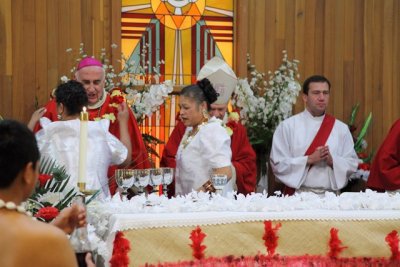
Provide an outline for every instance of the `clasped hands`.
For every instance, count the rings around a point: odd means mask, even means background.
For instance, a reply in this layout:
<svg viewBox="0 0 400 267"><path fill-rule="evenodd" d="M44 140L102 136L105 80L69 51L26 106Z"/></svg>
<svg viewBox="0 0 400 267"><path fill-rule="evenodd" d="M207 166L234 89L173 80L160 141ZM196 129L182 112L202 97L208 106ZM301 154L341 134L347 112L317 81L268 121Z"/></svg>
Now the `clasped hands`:
<svg viewBox="0 0 400 267"><path fill-rule="evenodd" d="M319 162L324 161L326 162L328 166L333 167L333 160L328 146L320 146L316 148L316 149L312 154L308 156L307 163L308 165L312 165Z"/></svg>

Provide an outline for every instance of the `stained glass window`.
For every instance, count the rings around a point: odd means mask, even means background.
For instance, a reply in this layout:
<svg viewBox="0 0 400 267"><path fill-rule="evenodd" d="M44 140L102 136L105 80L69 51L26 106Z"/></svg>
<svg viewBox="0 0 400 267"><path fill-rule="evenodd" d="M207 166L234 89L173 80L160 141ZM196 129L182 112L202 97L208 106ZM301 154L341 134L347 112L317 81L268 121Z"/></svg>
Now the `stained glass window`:
<svg viewBox="0 0 400 267"><path fill-rule="evenodd" d="M122 51L131 63L150 66L146 69L147 75L151 74L155 67L160 74L159 81L171 80L177 85L187 85L196 81L197 74L202 66L212 57L219 56L232 66L233 58L233 0L122 0ZM178 100L176 95L172 95L165 105L150 119L146 119L142 126L142 130L166 142L175 124L175 118L177 111ZM157 152L162 153L163 145L155 148ZM159 160L155 158L156 166ZM145 50L145 57L142 56ZM164 64L159 64L162 60Z"/></svg>

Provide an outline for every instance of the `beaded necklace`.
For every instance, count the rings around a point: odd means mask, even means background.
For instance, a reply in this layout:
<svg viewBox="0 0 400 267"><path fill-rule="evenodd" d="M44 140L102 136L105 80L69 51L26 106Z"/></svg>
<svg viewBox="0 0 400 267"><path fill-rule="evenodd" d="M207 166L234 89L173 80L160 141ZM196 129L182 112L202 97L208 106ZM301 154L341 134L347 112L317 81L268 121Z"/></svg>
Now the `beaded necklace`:
<svg viewBox="0 0 400 267"><path fill-rule="evenodd" d="M5 202L4 200L0 199L0 209L3 208L10 210L14 210L22 214L29 215L27 216L32 216L32 214L25 209L24 206L20 205L16 205L14 202L8 201L10 202Z"/></svg>

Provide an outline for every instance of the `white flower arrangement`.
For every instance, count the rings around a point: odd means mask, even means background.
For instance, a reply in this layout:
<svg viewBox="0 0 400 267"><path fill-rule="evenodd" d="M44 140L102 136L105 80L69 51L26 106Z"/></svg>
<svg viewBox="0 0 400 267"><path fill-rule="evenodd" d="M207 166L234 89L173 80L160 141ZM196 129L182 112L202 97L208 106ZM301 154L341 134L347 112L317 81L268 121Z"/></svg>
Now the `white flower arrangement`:
<svg viewBox="0 0 400 267"><path fill-rule="evenodd" d="M260 144L264 145L268 150L272 142L272 137L275 130L281 121L291 116L293 104L295 104L301 87L298 81L299 76L297 64L300 62L296 60L290 61L287 56L287 53L284 49L282 63L278 69L274 72L268 72L269 80L265 81L265 74L257 71L254 65L251 64L249 54L247 59L248 70L251 76L249 83L247 79L240 79L234 93L233 105L239 108L242 121L247 129L250 141L253 145Z"/></svg>
<svg viewBox="0 0 400 267"><path fill-rule="evenodd" d="M150 117L154 112L158 110L161 105L165 103L165 99L169 96L167 95L173 91L172 81L168 80L161 84L149 85L151 86L145 85L144 89L141 91L134 89L127 88L126 91L127 95L126 98L129 104L137 119L140 120L142 119L144 115Z"/></svg>

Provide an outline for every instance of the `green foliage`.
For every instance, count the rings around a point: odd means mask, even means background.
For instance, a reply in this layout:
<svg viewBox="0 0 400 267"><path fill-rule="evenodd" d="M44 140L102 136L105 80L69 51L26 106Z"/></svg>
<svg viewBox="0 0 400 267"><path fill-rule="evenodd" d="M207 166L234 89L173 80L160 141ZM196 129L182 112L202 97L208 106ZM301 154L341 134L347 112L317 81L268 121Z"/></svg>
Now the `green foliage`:
<svg viewBox="0 0 400 267"><path fill-rule="evenodd" d="M364 122L362 127L356 138L355 136L355 132L357 128L355 125L355 121L358 114L359 108L359 104L357 104L353 106L351 114L349 120L348 125L355 141L354 148L356 152L356 153L360 153L364 151L365 149L364 139L366 135L370 125L372 121L372 112L370 112L367 118ZM368 157L363 158L364 163L365 162L370 162L370 161L372 157L372 153L370 153Z"/></svg>
<svg viewBox="0 0 400 267"><path fill-rule="evenodd" d="M350 126L354 126L354 123L358 113L359 107L359 103L357 104L354 106L353 106L349 121L348 125Z"/></svg>
<svg viewBox="0 0 400 267"><path fill-rule="evenodd" d="M372 113L371 111L369 115L367 118L364 123L362 128L357 138L356 142L354 146L356 152L360 152L363 148L362 147L362 142L366 134L372 119Z"/></svg>

